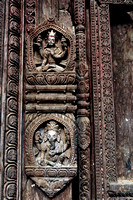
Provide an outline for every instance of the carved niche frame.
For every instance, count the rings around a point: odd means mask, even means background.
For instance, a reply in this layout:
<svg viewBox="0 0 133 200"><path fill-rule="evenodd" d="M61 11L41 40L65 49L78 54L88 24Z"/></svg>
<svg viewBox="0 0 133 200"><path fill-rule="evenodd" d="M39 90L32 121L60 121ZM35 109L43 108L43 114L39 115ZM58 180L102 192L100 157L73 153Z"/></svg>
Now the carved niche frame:
<svg viewBox="0 0 133 200"><path fill-rule="evenodd" d="M27 51L29 55L28 56L29 71L36 72L37 72L35 65L33 61L33 42L34 38L35 38L40 34L51 29L60 33L67 38L70 43L70 50L68 58L68 62L66 67L63 72L73 71L75 67L75 61L74 63L75 58L74 41L75 41L73 37L69 32L65 30L56 23L55 23L53 18L51 19L49 19L43 23L38 26L39 27L29 29L29 36L27 40Z"/></svg>

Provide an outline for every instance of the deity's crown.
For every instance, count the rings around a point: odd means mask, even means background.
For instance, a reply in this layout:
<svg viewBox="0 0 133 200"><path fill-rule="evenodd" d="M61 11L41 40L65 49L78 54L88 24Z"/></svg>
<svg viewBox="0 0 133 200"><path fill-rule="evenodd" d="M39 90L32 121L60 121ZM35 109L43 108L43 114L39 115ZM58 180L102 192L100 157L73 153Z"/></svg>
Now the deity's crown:
<svg viewBox="0 0 133 200"><path fill-rule="evenodd" d="M49 37L51 38L55 38L56 32L55 33L52 29L50 33L49 31Z"/></svg>
<svg viewBox="0 0 133 200"><path fill-rule="evenodd" d="M53 130L57 131L58 129L58 124L54 121L50 121L47 125L48 132L49 130Z"/></svg>

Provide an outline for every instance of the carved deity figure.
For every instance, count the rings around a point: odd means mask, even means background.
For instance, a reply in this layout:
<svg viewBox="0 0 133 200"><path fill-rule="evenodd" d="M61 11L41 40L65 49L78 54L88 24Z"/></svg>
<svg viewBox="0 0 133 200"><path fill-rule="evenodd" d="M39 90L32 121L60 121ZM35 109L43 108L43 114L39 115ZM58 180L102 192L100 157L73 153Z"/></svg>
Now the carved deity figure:
<svg viewBox="0 0 133 200"><path fill-rule="evenodd" d="M43 42L42 36L40 35L39 34L36 41L38 42L34 43L34 44L38 46L41 57L39 58L39 62L43 61L42 62L41 67L41 70L45 72L52 71L59 72L64 71L65 68L67 64L68 46L66 38L63 35L60 41L60 48L56 43L56 39L55 41L56 36L56 32L55 32L52 30L48 32L48 40L47 45L43 48L42 42ZM37 60L36 58L36 62L37 64Z"/></svg>
<svg viewBox="0 0 133 200"><path fill-rule="evenodd" d="M56 166L67 165L70 157L71 148L70 147L70 140L69 135L67 132L67 130L63 131L60 129L58 123L53 120L49 122L48 122L46 127L44 129L44 135L43 140L40 132L40 135L38 130L35 134L35 139L37 138L36 142L35 140L35 145L38 150L37 158L36 159L37 163L41 165Z"/></svg>

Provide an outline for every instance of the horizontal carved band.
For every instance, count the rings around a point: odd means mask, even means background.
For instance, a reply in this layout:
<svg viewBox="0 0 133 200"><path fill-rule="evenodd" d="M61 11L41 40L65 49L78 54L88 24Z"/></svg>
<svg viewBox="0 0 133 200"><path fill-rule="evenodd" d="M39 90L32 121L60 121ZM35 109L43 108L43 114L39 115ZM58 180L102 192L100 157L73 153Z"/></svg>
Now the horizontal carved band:
<svg viewBox="0 0 133 200"><path fill-rule="evenodd" d="M55 84L53 85L63 84L61 85L68 84L74 84L76 75L74 75L76 74L72 72L70 73L54 73L50 72L52 73L35 73L27 74L26 79L27 83L31 85L40 85L45 84L43 85L51 84L49 85Z"/></svg>
<svg viewBox="0 0 133 200"><path fill-rule="evenodd" d="M133 192L121 192L117 191L119 192L112 191L108 191L109 196L112 197L133 197Z"/></svg>
<svg viewBox="0 0 133 200"><path fill-rule="evenodd" d="M133 1L131 0L99 0L100 3L106 3L119 4L132 4L133 6Z"/></svg>
<svg viewBox="0 0 133 200"><path fill-rule="evenodd" d="M59 168L51 168L53 169L47 168L37 168L29 166L30 167L26 166L25 168L26 170L26 174L30 176L34 176L38 177L42 176L45 177L72 177L76 176L77 172L76 166L75 168L74 166L70 168L69 167L61 168L57 167Z"/></svg>
<svg viewBox="0 0 133 200"><path fill-rule="evenodd" d="M26 105L26 112L38 112L38 111L42 113L45 112L49 113L49 112L51 113L58 112L56 113L61 112L66 112L70 113L76 110L77 108L77 106L65 105L56 105L58 104L54 105L52 103L52 105L50 104L46 105L46 103L44 107L44 105L37 105L30 104Z"/></svg>
<svg viewBox="0 0 133 200"><path fill-rule="evenodd" d="M52 94L47 93L47 95L45 94L41 94L43 93L39 94L35 95L37 94L30 94L26 95L26 102L34 102L32 103L39 102L37 103L42 102L57 102L55 103L62 102L66 102L64 103L68 102L72 102L76 101L76 97L73 95L65 95L56 93Z"/></svg>
<svg viewBox="0 0 133 200"><path fill-rule="evenodd" d="M69 91L68 92L70 91L75 92L75 91L77 87L76 85L33 85L35 86L26 85L26 92L31 92L35 91L39 92L43 91L47 92L48 91L52 92L59 91L59 92L61 91L65 92Z"/></svg>

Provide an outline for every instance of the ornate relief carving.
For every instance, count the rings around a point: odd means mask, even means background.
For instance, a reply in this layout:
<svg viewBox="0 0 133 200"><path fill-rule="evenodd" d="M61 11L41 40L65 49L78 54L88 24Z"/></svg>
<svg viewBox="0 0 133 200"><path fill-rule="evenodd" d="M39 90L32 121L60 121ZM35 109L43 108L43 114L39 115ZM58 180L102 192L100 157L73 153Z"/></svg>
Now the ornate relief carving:
<svg viewBox="0 0 133 200"><path fill-rule="evenodd" d="M27 25L30 26L34 26L35 24L35 0L26 0L26 8L27 14L26 12L27 20Z"/></svg>
<svg viewBox="0 0 133 200"><path fill-rule="evenodd" d="M97 193L96 195L97 199L108 199L107 193L108 187L110 181L116 181L115 156L115 139L114 116L114 108L113 99L112 76L111 53L111 43L110 34L109 13L109 9L108 5L103 4L99 7L95 2L91 2L91 16L92 22L91 20L92 38L92 59L93 81L93 90L94 112L95 145L96 167L96 181ZM103 87L103 92L101 91ZM99 35L98 33L102 33Z"/></svg>
<svg viewBox="0 0 133 200"><path fill-rule="evenodd" d="M76 161L75 138L74 117L72 113L76 110L75 101L76 101L75 92L76 86L74 85L76 76L75 71L75 40L72 34L54 22L53 18L50 18L42 24L35 28L29 28L27 34L26 42L27 48L26 82L25 107L26 114L25 129L25 151L26 155L25 166L25 170L28 177L34 181L36 185L50 197L54 196L71 181L76 174L77 166ZM61 113L63 114L56 114Z"/></svg>
<svg viewBox="0 0 133 200"><path fill-rule="evenodd" d="M77 66L76 70L77 74L77 107L78 105L77 114L77 121L79 150L79 192L80 196L79 199L90 199L90 151L89 147L90 141L90 124L88 108L89 108L89 100L88 102L89 94L89 86L88 67L86 57L86 47L85 24L85 1L74 0L74 10L76 29L76 44L77 62Z"/></svg>
<svg viewBox="0 0 133 200"><path fill-rule="evenodd" d="M72 35L56 24L53 20L54 19L49 19L49 21L43 22L45 23L40 25L35 29L31 29L30 32L29 37L27 41L28 55L28 61L27 66L29 71L36 72L58 72L69 71L73 71L75 66L74 62L75 58L75 54L74 39Z"/></svg>
<svg viewBox="0 0 133 200"><path fill-rule="evenodd" d="M5 143L5 160L4 167L5 175L4 186L3 195L5 199L11 199L15 200L16 198L16 194L17 188L16 190L17 169L17 141L18 115L17 111L18 101L18 82L19 54L19 44L20 22L20 1L15 0L11 0L9 3L9 11L10 9L9 16L9 46L8 51L9 49L8 60L8 70L7 91L7 109L6 122Z"/></svg>
<svg viewBox="0 0 133 200"><path fill-rule="evenodd" d="M74 122L67 115L57 114L41 114L34 117L30 123L27 123L26 130L25 140L26 144L26 161L25 167L26 173L48 196L52 197L66 185L76 174L77 167L76 166L76 162L75 137L75 129ZM27 119L29 122L29 117ZM73 116L70 117L73 118Z"/></svg>

